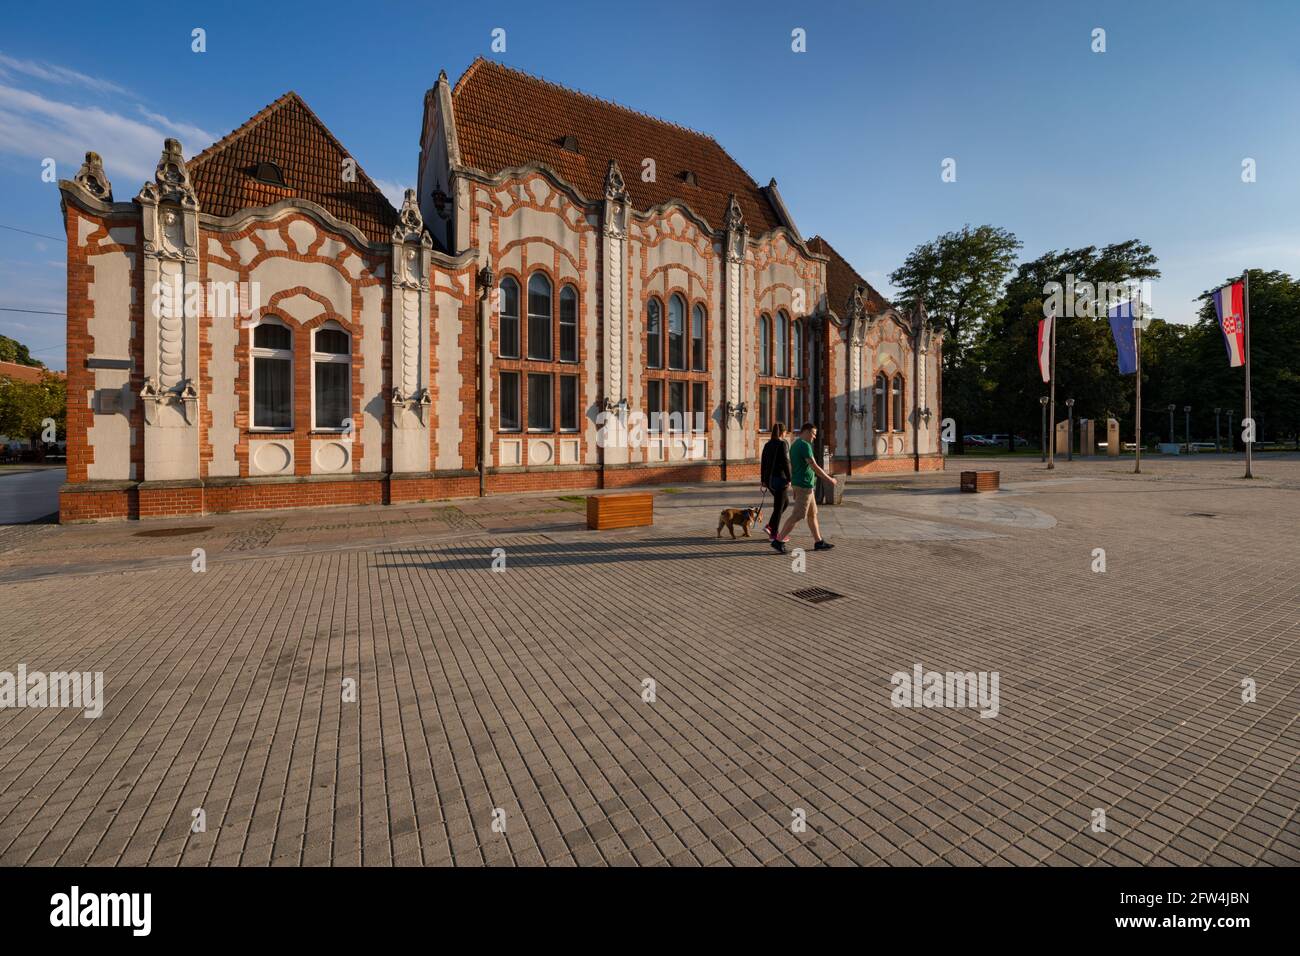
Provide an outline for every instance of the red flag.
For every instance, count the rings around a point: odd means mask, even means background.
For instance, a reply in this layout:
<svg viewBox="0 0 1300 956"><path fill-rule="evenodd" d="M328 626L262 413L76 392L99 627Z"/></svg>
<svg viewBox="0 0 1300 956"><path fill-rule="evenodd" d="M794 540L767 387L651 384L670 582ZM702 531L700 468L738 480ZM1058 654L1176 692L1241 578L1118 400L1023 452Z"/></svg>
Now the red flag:
<svg viewBox="0 0 1300 956"><path fill-rule="evenodd" d="M1038 359L1043 382L1049 382L1051 374L1050 363L1050 349L1052 326L1055 317L1054 312L1038 322L1038 336L1037 340L1038 354Z"/></svg>

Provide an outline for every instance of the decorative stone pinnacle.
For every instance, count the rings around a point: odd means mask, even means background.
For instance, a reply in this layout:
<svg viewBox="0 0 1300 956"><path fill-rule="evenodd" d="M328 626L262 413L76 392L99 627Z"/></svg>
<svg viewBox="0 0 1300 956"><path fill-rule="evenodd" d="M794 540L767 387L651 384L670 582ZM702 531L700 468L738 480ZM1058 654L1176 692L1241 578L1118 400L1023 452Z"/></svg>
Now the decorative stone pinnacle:
<svg viewBox="0 0 1300 956"><path fill-rule="evenodd" d="M104 202L112 202L112 188L111 183L105 173L100 155L92 151L87 151L85 155L85 161L74 178L75 182L89 195Z"/></svg>

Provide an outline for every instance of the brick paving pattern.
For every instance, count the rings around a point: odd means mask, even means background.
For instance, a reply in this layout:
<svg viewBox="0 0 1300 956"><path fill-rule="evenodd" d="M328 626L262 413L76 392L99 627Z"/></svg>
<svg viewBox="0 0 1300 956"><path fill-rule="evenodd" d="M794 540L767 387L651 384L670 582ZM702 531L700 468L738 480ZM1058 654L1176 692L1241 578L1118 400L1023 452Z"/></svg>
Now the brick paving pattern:
<svg viewBox="0 0 1300 956"><path fill-rule="evenodd" d="M104 671L105 713L95 720L68 709L0 709L0 864L260 865L1249 864L1300 864L1300 541L1300 459L1261 460L1252 484L1223 460L1153 461L1139 478L1124 463L1072 462L1046 474L1036 461L1002 460L1004 491L980 497L956 495L957 473L854 482L841 509L822 509L834 552L807 554L804 574L757 540L715 539L717 509L754 503L755 488L702 486L656 495L656 527L595 534L582 529L581 502L537 495L420 506L230 516L107 525L0 529L0 669ZM919 663L927 670L998 672L1000 710L893 708L889 676ZM845 597L813 606L789 592L822 586ZM136 537L139 530L209 528L172 537ZM207 572L191 571L193 547L207 550ZM207 832L190 832L194 809L206 812ZM1092 572L1093 549L1105 548L1106 573ZM791 832L794 810L806 811L807 832ZM493 548L505 549L506 571L492 572ZM356 680L357 703L342 700L346 679ZM1105 811L1106 832L1092 831L1096 809ZM1242 702L1247 677L1258 699Z"/></svg>

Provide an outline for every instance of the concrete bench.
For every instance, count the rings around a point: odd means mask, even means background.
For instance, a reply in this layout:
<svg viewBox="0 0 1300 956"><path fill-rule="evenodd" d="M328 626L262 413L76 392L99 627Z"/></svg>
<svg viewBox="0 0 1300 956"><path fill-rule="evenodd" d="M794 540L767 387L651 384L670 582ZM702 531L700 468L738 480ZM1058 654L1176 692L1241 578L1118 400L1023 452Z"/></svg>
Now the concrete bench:
<svg viewBox="0 0 1300 956"><path fill-rule="evenodd" d="M649 526L653 524L653 495L649 493L623 493L619 494L595 495L586 497L587 511L587 527L591 530L603 530L628 527Z"/></svg>
<svg viewBox="0 0 1300 956"><path fill-rule="evenodd" d="M961 491L974 493L996 491L1000 488L1000 472L993 470L982 470L980 471L962 471L960 475L961 482L960 487Z"/></svg>

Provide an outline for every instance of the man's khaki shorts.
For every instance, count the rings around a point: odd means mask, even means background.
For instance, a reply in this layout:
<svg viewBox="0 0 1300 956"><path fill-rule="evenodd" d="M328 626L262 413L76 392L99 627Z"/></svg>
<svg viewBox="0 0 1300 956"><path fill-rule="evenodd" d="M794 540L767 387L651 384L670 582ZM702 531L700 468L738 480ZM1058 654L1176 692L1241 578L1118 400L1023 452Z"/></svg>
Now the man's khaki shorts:
<svg viewBox="0 0 1300 956"><path fill-rule="evenodd" d="M817 507L814 495L814 488L805 488L794 485L793 491L792 516L797 520L803 520L817 516Z"/></svg>

